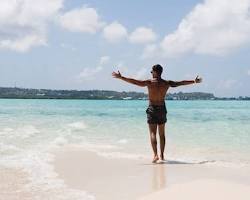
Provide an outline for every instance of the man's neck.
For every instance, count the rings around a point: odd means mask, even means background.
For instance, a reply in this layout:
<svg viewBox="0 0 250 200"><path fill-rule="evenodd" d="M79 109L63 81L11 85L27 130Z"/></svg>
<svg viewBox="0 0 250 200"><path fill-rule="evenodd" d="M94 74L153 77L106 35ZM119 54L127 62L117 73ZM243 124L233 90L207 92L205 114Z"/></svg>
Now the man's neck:
<svg viewBox="0 0 250 200"><path fill-rule="evenodd" d="M160 81L161 79L161 77L153 77L153 81L154 80Z"/></svg>

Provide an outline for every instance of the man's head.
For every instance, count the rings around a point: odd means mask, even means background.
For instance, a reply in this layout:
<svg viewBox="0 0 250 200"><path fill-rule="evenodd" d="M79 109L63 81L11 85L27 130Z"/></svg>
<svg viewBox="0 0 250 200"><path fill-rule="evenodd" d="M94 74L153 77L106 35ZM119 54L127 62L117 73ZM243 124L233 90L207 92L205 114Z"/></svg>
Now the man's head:
<svg viewBox="0 0 250 200"><path fill-rule="evenodd" d="M153 78L156 78L161 77L161 76L163 69L161 65L157 64L152 66L152 71L151 71Z"/></svg>

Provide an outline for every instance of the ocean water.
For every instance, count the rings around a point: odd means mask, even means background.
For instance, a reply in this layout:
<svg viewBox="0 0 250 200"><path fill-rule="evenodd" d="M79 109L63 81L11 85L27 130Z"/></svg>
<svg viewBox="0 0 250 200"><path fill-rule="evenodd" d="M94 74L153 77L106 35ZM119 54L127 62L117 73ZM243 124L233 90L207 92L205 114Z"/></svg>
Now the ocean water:
<svg viewBox="0 0 250 200"><path fill-rule="evenodd" d="M61 148L65 145L78 145L108 158L112 157L123 157L129 159L151 158L152 154L146 116L147 101L139 100L59 100L34 100L0 99L0 167L15 168L23 168L30 176L30 187L34 189L48 191L48 187L57 188L65 187L65 192L60 199L71 199L73 194L75 199L94 199L91 195L78 191L72 191L66 187L62 181L58 179L49 162L54 159L50 149ZM250 165L250 101L167 101L168 119L166 126L166 156L168 160L199 163L206 162L211 165L238 166Z"/></svg>

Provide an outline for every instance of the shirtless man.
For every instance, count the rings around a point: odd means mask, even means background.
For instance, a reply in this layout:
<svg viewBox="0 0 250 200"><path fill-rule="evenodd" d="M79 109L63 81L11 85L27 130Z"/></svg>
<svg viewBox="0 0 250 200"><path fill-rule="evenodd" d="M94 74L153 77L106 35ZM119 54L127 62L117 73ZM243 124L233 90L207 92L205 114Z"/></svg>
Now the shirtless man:
<svg viewBox="0 0 250 200"><path fill-rule="evenodd" d="M161 65L157 64L152 67L152 79L144 80L138 80L122 76L118 70L118 73L114 72L112 74L113 78L117 78L132 84L143 87L147 86L148 89L149 105L146 111L147 115L147 122L149 126L149 130L150 134L152 148L154 153L153 161L151 162L156 163L159 159L157 151L157 138L156 140L157 127L159 132L160 140L160 156L161 160L164 160L165 138L165 124L167 120L166 116L167 112L165 104L165 97L167 92L170 87L176 87L184 85L188 85L198 83L199 83L203 80L197 76L195 80L171 81L162 79L161 76L163 69Z"/></svg>

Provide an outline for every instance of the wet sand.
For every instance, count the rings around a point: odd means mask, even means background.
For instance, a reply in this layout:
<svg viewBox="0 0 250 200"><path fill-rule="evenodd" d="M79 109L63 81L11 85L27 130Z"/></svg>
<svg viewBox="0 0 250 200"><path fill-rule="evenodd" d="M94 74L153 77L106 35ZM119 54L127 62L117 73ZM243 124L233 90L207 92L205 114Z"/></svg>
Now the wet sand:
<svg viewBox="0 0 250 200"><path fill-rule="evenodd" d="M71 188L86 191L98 200L109 200L114 199L124 200L143 199L147 200L156 198L161 199L166 199L166 197L171 197L171 200L180 199L189 199L187 197L194 199L205 199L202 197L207 197L211 196L211 199L221 199L219 195L223 195L228 200L235 196L250 198L250 169L246 167L236 168L232 168L215 166L213 163L203 163L197 164L174 161L160 162L156 164L152 164L150 160L140 159L135 160L122 158L111 158L100 156L93 152L77 147L70 146L54 151L55 159L53 163L56 171L60 179L63 179L66 185ZM182 191L183 195L181 198L178 191ZM202 192L203 196L196 195ZM229 190L229 193L224 192Z"/></svg>

